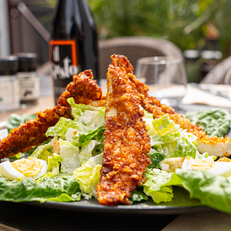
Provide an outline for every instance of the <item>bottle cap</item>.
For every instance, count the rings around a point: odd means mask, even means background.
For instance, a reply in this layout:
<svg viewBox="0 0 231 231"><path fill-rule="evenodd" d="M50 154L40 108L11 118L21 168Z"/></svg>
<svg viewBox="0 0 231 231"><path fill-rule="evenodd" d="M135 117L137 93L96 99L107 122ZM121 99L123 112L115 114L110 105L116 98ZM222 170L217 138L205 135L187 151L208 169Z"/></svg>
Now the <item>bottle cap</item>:
<svg viewBox="0 0 231 231"><path fill-rule="evenodd" d="M37 63L38 55L34 53L15 53L17 54L13 54L16 55L18 57L19 61L19 65L18 72L28 72L35 71L37 67Z"/></svg>
<svg viewBox="0 0 231 231"><path fill-rule="evenodd" d="M13 75L17 73L18 67L18 57L16 56L2 56L4 57L0 57L0 75Z"/></svg>

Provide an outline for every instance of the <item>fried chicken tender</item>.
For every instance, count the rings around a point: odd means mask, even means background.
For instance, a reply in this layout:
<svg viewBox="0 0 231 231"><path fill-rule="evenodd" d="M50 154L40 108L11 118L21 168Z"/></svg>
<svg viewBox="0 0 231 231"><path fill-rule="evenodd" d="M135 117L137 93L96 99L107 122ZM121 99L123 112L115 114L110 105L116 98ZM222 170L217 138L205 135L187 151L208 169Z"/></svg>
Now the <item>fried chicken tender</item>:
<svg viewBox="0 0 231 231"><path fill-rule="evenodd" d="M199 125L195 125L191 124L190 120L184 117L180 114L176 113L174 109L164 104L161 104L160 100L152 96L148 95L149 88L142 82L136 79L136 77L133 73L133 67L127 59L127 58L121 55L115 55L115 54L111 56L112 60L112 63L117 67L124 67L130 80L134 83L138 92L144 96L141 102L142 107L146 109L148 112L152 113L154 118L158 118L164 115L165 114L169 114L170 119L174 121L175 123L180 125L181 128L185 129L200 138L204 137L206 133L203 130Z"/></svg>
<svg viewBox="0 0 231 231"><path fill-rule="evenodd" d="M206 133L201 126L192 124L189 119L185 118L183 115L176 113L174 109L163 104L156 98L148 95L149 88L145 84L140 81L136 79L135 75L133 75L133 68L129 61L128 61L126 57L119 55L111 55L112 63L117 67L124 67L129 78L136 86L137 91L144 96L141 102L142 107L148 111L148 112L152 113L154 118L158 118L165 114L169 114L170 119L174 121L177 125L178 123L182 129L184 129L198 137L198 144L197 149L202 153L207 151L210 155L214 155L219 157L226 156L231 156L231 139L227 137L223 138L224 137L210 137L206 135Z"/></svg>
<svg viewBox="0 0 231 231"><path fill-rule="evenodd" d="M150 158L147 154L151 148L150 139L145 128L145 123L142 118L144 115L139 106L143 96L139 94L134 88L134 84L129 79L124 68L122 67L114 67L113 63L109 67L107 75L108 80L107 85L107 102L106 115L105 136L103 158L103 162L101 172L100 182L97 186L96 193L99 203L105 205L128 204L130 203L128 199L131 195L132 191L138 186L142 185L146 180L143 174L145 170L150 164Z"/></svg>
<svg viewBox="0 0 231 231"><path fill-rule="evenodd" d="M26 121L25 124L22 124L17 128L12 129L10 134L0 142L0 158L7 158L16 154L19 152L24 152L30 150L33 146L37 146L42 143L48 139L45 134L48 128L55 125L61 117L72 118L70 110L65 107L58 105L52 109L48 109L43 112L42 111L37 113L37 119L33 120Z"/></svg>
<svg viewBox="0 0 231 231"><path fill-rule="evenodd" d="M52 109L48 109L42 112L37 112L37 119L28 121L26 123L19 126L18 128L12 129L10 134L4 139L1 141L0 139L0 159L8 157L15 155L19 152L24 152L31 149L33 147L39 145L48 139L45 134L48 128L55 125L61 117L72 118L70 106L67 101L68 98L73 97L76 103L91 104L92 100L100 99L102 94L101 90L93 79L93 75L91 70L87 70L73 77L73 81L67 86L66 90L60 97L58 101L58 105Z"/></svg>
<svg viewBox="0 0 231 231"><path fill-rule="evenodd" d="M73 97L75 101L75 103L79 104L83 104L90 105L93 99L94 100L98 100L102 97L102 92L101 88L97 85L95 80L93 80L93 74L91 70L87 70L85 71L80 73L80 74L73 76L73 82L69 83L66 88L66 89L59 98L57 104L63 106L70 107L69 103L67 101L68 98Z"/></svg>

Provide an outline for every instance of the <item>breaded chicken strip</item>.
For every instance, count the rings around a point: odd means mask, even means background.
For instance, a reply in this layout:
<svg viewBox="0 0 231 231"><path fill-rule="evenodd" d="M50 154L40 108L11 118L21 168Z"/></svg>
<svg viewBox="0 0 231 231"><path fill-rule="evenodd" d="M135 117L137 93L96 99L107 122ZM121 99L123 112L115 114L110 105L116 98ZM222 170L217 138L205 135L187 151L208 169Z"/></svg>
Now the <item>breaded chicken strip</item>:
<svg viewBox="0 0 231 231"><path fill-rule="evenodd" d="M171 117L169 118L175 122L175 123L180 125L182 129L187 129L187 131L192 133L198 137L199 138L204 137L206 133L203 130L200 126L191 124L190 120L184 117L180 114L176 113L174 109L164 104L161 104L160 100L152 96L148 95L149 88L142 82L136 79L136 77L133 73L133 67L129 61L128 62L127 58L121 55L115 55L115 54L111 56L112 60L112 64L116 67L124 67L129 78L135 85L138 92L144 96L141 102L142 107L146 109L148 112L152 113L154 118L158 118L162 116L167 113Z"/></svg>
<svg viewBox="0 0 231 231"><path fill-rule="evenodd" d="M35 146L37 146L42 143L48 139L45 134L48 128L55 125L61 117L72 118L70 111L65 107L58 105L52 109L48 109L43 112L42 111L37 113L37 119L33 120L26 121L25 124L21 124L19 127L12 129L10 134L0 142L0 158L7 158L11 156L15 155L19 152L24 152L29 150Z"/></svg>
<svg viewBox="0 0 231 231"><path fill-rule="evenodd" d="M226 156L231 156L231 139L227 137L223 138L217 137L208 137L205 132L201 126L192 124L189 119L185 118L183 115L176 113L174 109L163 104L156 98L148 95L149 88L145 84L140 81L136 79L135 75L133 75L133 68L127 58L121 55L111 55L113 65L117 67L123 67L126 71L127 75L131 81L135 84L137 91L144 96L141 102L142 107L148 111L148 112L152 113L154 118L158 118L165 114L169 114L170 119L174 121L177 125L178 123L182 129L186 129L189 132L197 136L198 138L198 144L197 149L202 153L207 151L210 155L214 155L219 157ZM103 102L99 103L93 102L102 106L103 106Z"/></svg>
<svg viewBox="0 0 231 231"><path fill-rule="evenodd" d="M12 129L10 134L4 139L1 141L0 139L0 159L2 158L9 157L15 155L19 152L24 152L30 149L35 146L39 145L48 139L45 135L48 128L55 125L61 117L72 118L70 106L67 101L68 98L73 97L76 103L91 104L91 101L94 100L100 99L102 93L101 88L98 87L95 80L92 80L93 76L91 70L87 70L73 77L73 81L67 86L66 90L60 97L58 101L58 105L51 109L48 109L42 112L37 112L37 119L28 121L26 123L19 126L18 128Z"/></svg>
<svg viewBox="0 0 231 231"><path fill-rule="evenodd" d="M101 88L97 85L95 80L93 80L93 74L91 70L87 70L85 71L80 73L80 74L73 76L73 82L69 83L66 88L66 89L59 98L57 104L63 106L70 107L70 106L67 101L68 98L73 97L76 103L79 104L83 104L90 105L92 101L93 100L97 100L101 99L102 93L102 92Z"/></svg>
<svg viewBox="0 0 231 231"><path fill-rule="evenodd" d="M107 76L108 81L107 84L107 101L105 135L103 159L100 182L97 186L96 193L97 194L99 203L105 205L128 204L130 203L128 199L131 195L132 191L138 186L142 185L146 180L143 174L145 170L150 164L150 158L147 154L151 148L150 139L145 128L145 123L142 119L144 113L139 107L142 96L134 89L134 86L127 76L124 68L111 66L110 64Z"/></svg>

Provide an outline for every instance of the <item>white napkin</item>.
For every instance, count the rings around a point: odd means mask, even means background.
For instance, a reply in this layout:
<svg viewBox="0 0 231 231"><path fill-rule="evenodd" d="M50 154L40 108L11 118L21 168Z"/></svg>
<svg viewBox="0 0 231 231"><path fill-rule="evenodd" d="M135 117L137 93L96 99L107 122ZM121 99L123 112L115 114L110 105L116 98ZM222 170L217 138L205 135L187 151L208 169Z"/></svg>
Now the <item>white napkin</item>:
<svg viewBox="0 0 231 231"><path fill-rule="evenodd" d="M231 108L231 100L219 96L213 95L209 93L194 87L189 84L188 83L187 88L186 94L184 97L182 101L182 104L203 104L211 106L218 107ZM225 90L225 86L223 86L224 88Z"/></svg>

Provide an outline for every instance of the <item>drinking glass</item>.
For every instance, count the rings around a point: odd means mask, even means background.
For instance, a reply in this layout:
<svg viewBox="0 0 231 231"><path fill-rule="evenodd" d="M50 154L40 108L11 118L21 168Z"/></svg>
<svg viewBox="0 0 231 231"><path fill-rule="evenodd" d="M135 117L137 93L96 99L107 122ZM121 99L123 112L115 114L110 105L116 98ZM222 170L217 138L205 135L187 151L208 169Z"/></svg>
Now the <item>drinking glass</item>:
<svg viewBox="0 0 231 231"><path fill-rule="evenodd" d="M149 86L150 90L149 95L153 96L160 100L162 103L174 108L180 108L181 101L185 94L186 90L187 79L184 65L182 60L178 58L172 57L157 56L155 57L147 57L138 59L137 61L135 73L137 78L142 81Z"/></svg>

